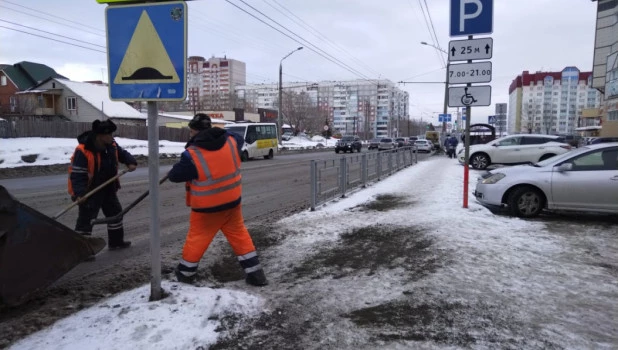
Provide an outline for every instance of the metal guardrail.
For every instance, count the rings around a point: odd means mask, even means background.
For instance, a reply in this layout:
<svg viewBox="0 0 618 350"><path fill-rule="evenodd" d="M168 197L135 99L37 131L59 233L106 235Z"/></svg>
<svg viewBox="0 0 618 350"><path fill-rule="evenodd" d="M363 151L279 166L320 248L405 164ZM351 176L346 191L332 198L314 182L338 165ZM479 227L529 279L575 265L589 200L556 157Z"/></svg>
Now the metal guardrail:
<svg viewBox="0 0 618 350"><path fill-rule="evenodd" d="M360 187L365 188L368 183L382 179L402 169L418 162L418 154L415 147L402 147L395 150L391 150L375 152L367 152L321 160L311 160L310 167L310 203L312 212L318 206L337 197L343 198L350 190Z"/></svg>

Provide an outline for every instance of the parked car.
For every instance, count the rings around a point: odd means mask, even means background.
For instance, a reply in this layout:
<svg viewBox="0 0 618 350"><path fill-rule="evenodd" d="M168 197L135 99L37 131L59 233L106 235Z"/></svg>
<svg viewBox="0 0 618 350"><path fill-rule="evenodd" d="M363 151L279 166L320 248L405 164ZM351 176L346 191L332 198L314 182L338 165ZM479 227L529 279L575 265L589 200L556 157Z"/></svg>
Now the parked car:
<svg viewBox="0 0 618 350"><path fill-rule="evenodd" d="M392 150L396 148L395 143L393 139L391 138L381 138L380 141L378 148L379 151L384 150Z"/></svg>
<svg viewBox="0 0 618 350"><path fill-rule="evenodd" d="M370 150L374 149L378 149L379 147L380 140L379 138L375 138L371 140L370 140L368 144L368 149Z"/></svg>
<svg viewBox="0 0 618 350"><path fill-rule="evenodd" d="M403 147L408 146L408 142L407 138L403 137L398 137L400 138L395 138L395 142L397 147Z"/></svg>
<svg viewBox="0 0 618 350"><path fill-rule="evenodd" d="M558 142L559 136L538 134L516 134L496 139L486 144L470 145L470 159L469 163L473 168L482 170L487 168L490 164L506 164L511 165L532 162L538 162L569 151L573 148L569 144ZM458 151L457 157L460 163L465 163L465 153L463 148Z"/></svg>
<svg viewBox="0 0 618 350"><path fill-rule="evenodd" d="M284 132L281 137L281 139L285 141L289 141L293 136L293 133L291 132Z"/></svg>
<svg viewBox="0 0 618 350"><path fill-rule="evenodd" d="M430 141L425 139L415 140L414 144L416 147L417 152L426 152L428 153L432 151L434 144Z"/></svg>
<svg viewBox="0 0 618 350"><path fill-rule="evenodd" d="M590 144L595 144L613 142L618 142L618 137L598 137L591 141L590 140Z"/></svg>
<svg viewBox="0 0 618 350"><path fill-rule="evenodd" d="M505 208L513 215L521 217L534 217L540 214L543 209L567 211L580 211L618 214L618 143L602 143L602 144L583 146L570 152L559 155L537 163L493 170L482 176L477 183L474 194L478 202L494 211L498 211Z"/></svg>
<svg viewBox="0 0 618 350"><path fill-rule="evenodd" d="M339 140L337 142L335 148L335 152L338 153L341 151L346 152L355 152L353 151L361 152L362 144L358 136L344 136Z"/></svg>

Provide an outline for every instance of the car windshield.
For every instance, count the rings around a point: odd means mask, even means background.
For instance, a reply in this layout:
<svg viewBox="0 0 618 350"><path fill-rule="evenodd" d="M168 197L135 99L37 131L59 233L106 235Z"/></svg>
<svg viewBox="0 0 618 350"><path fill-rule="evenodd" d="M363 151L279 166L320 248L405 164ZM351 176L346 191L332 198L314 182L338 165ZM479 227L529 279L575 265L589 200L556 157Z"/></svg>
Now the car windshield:
<svg viewBox="0 0 618 350"><path fill-rule="evenodd" d="M424 140L419 140L415 141L415 144L424 144L427 142Z"/></svg>
<svg viewBox="0 0 618 350"><path fill-rule="evenodd" d="M349 142L354 141L354 137L344 137L340 140L342 141Z"/></svg>
<svg viewBox="0 0 618 350"><path fill-rule="evenodd" d="M561 154L533 164L533 165L541 167L546 166L553 163L562 161L570 158L582 153L584 153L590 150L590 148L588 147L583 146L575 150Z"/></svg>
<svg viewBox="0 0 618 350"><path fill-rule="evenodd" d="M389 143L387 142L392 142L392 139L387 138L381 139L380 143L381 142L384 142Z"/></svg>

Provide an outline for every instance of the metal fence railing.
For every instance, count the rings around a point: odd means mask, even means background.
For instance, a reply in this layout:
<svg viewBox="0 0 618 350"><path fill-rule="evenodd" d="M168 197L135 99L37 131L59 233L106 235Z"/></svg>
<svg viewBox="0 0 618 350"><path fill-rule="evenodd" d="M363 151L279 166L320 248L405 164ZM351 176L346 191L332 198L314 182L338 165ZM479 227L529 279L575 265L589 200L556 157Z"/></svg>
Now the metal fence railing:
<svg viewBox="0 0 618 350"><path fill-rule="evenodd" d="M404 168L417 163L418 159L415 147L403 147L393 151L368 152L320 160L312 160L310 166L310 203L312 212L319 205L338 197L343 197L351 190L361 187L365 187L369 183L388 176Z"/></svg>

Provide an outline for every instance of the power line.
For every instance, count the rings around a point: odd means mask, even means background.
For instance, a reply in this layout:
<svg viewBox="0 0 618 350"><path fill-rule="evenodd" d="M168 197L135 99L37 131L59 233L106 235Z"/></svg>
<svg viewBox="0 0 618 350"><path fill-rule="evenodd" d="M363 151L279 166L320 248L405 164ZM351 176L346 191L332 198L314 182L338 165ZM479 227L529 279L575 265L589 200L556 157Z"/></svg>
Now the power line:
<svg viewBox="0 0 618 350"><path fill-rule="evenodd" d="M363 62L351 54L344 48L334 42L327 37L305 21L276 0L271 0L284 10L297 19L303 23L300 23L283 12L265 0L262 0L267 4L292 21L312 33L316 38L325 40L331 47L337 49L341 52L345 53L356 62L372 73L372 74L379 75L379 73L374 70L368 65Z"/></svg>
<svg viewBox="0 0 618 350"><path fill-rule="evenodd" d="M368 79L368 77L354 69L349 66L338 59L329 54L312 43L279 23L268 16L254 7L250 5L244 0L238 0L255 11L259 13L263 16L267 18L271 21L284 29L305 42L310 45L309 49L317 53L326 58L325 56L319 53L312 48L313 47L328 56L335 60L338 65L347 67L352 73L360 76L364 78ZM302 42L299 43L303 44ZM267 22L262 22L265 23Z"/></svg>
<svg viewBox="0 0 618 350"><path fill-rule="evenodd" d="M86 25L82 23L81 23L71 20L55 15L48 13L43 12L39 10L35 9L25 6L6 0L1 0L12 5L27 9L44 14L48 16L64 20L71 23L77 24L81 26L93 29L101 32L105 32L105 30Z"/></svg>
<svg viewBox="0 0 618 350"><path fill-rule="evenodd" d="M431 41L436 42L436 38L433 36L427 17L423 8L421 0L418 0L419 4L419 6L423 15L424 20L428 31L430 35ZM437 55L439 59L443 64L445 66L447 65L446 64L443 57L441 52L436 48L434 48L434 51Z"/></svg>
<svg viewBox="0 0 618 350"><path fill-rule="evenodd" d="M431 19L431 12L429 12L429 6L427 6L427 0L423 0L425 3L425 8L427 11L427 15L429 18L429 23L431 24L431 28L433 31L433 35L435 39L436 37L436 43L440 48L440 41L438 38L438 34L436 34L436 29L433 25L433 19ZM442 63L443 61L445 66L446 66L446 62L444 60L444 56L442 56L442 52L440 52L440 56L442 57Z"/></svg>
<svg viewBox="0 0 618 350"><path fill-rule="evenodd" d="M30 35L39 37L58 42L73 46L79 47L93 51L104 53L108 53L106 51L102 51L97 49L87 47L71 43L55 39L32 33L13 28L0 25L0 28L3 28L19 32Z"/></svg>
<svg viewBox="0 0 618 350"><path fill-rule="evenodd" d="M246 13L263 23L287 37L292 40L302 45L308 45L294 38L249 12L248 11L233 3L229 0L224 0L228 3ZM363 77L365 80L370 81L372 80L360 73L351 68L345 64L340 62L336 59L332 59L317 51L311 47L307 48L326 59L342 67L352 73L359 76ZM242 0L239 0L249 7L260 13L264 16L283 28L290 32L312 46L316 46L299 36L280 24L273 20ZM319 47L318 50L323 51ZM326 55L330 56L329 54Z"/></svg>
<svg viewBox="0 0 618 350"><path fill-rule="evenodd" d="M54 23L66 26L71 28L76 29L83 31L85 31L84 28L70 25L56 21L43 17L32 14L1 5L0 6L0 7L4 8L20 13L30 16L48 21ZM89 34L105 37L105 35L101 34L94 33L86 31Z"/></svg>
<svg viewBox="0 0 618 350"><path fill-rule="evenodd" d="M4 22L29 29L39 31L48 34L53 35L83 43L90 45L99 47L104 49L107 47L100 45L94 44L89 42L66 36L46 31L32 27L5 20L0 18L0 22Z"/></svg>

